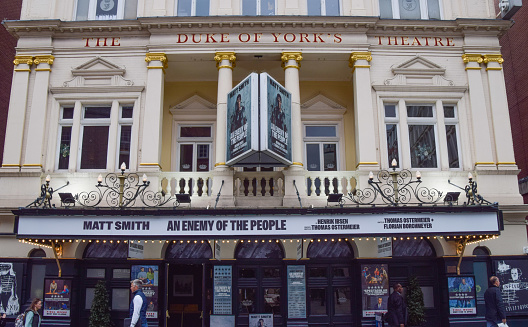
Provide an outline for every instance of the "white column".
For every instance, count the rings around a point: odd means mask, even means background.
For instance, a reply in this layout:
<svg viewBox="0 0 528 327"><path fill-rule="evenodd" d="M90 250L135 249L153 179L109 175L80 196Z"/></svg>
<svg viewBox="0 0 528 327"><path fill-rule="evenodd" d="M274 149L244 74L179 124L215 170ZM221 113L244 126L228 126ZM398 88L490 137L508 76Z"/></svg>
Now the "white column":
<svg viewBox="0 0 528 327"><path fill-rule="evenodd" d="M301 52L283 52L281 58L285 74L285 87L291 94L292 101L291 108L291 120L292 158L292 164L289 169L303 169L302 146L303 148L302 127L300 104L299 70L301 65L300 63L303 58Z"/></svg>
<svg viewBox="0 0 528 327"><path fill-rule="evenodd" d="M43 143L46 122L49 87L49 79L54 58L52 55L45 56L36 56L34 62L37 68L35 69L36 73L32 97L31 109L30 111L28 128L26 138L26 144L24 162L22 166L22 171L42 171L43 152L44 142Z"/></svg>
<svg viewBox="0 0 528 327"><path fill-rule="evenodd" d="M24 130L26 109L28 93L29 77L33 60L33 56L16 56L13 62L15 66L13 76L6 129L2 168L3 171L19 171L21 166L22 145Z"/></svg>
<svg viewBox="0 0 528 327"><path fill-rule="evenodd" d="M353 52L349 59L349 67L352 67L354 95L355 140L356 152L356 166L357 170L364 170L366 171L379 170L380 166L377 160L377 156L376 135L376 125L374 111L372 100L372 93L370 71L370 62L372 57L370 52Z"/></svg>
<svg viewBox="0 0 528 327"><path fill-rule="evenodd" d="M281 58L285 74L285 87L291 94L292 101L291 108L291 128L292 150L292 165L283 171L285 178L285 193L283 199L283 206L292 207L296 207L300 206L297 195L297 189L302 201L307 195L307 188L305 174L306 171L303 165L302 149L304 145L303 139L301 114L300 105L300 94L299 75L300 63L303 58L301 52L283 52ZM305 201L303 205L308 205Z"/></svg>
<svg viewBox="0 0 528 327"><path fill-rule="evenodd" d="M511 128L504 77L502 70L502 64L504 61L501 54L488 54L484 56L484 63L488 65L486 69L488 78L489 89L491 108L493 120L493 130L495 139L497 162L498 169L518 169L515 161Z"/></svg>
<svg viewBox="0 0 528 327"><path fill-rule="evenodd" d="M484 61L480 54L465 54L461 57L466 65L466 70L468 79L471 114L472 127L475 151L475 156L474 161L475 169L496 169L492 151L490 129L486 107L485 94L483 84L480 64Z"/></svg>
<svg viewBox="0 0 528 327"><path fill-rule="evenodd" d="M236 57L234 52L217 52L214 57L218 71L217 107L216 143L215 160L216 162L215 169L222 169L226 167L226 158L227 126L226 122L227 108L227 94L233 88L232 75L232 71L235 66Z"/></svg>
<svg viewBox="0 0 528 327"><path fill-rule="evenodd" d="M226 166L227 132L226 116L227 114L227 94L233 88L232 71L235 66L236 56L234 52L216 52L214 58L218 72L217 107L215 161L216 161L213 173L213 183L211 191L213 195L217 195L221 190L221 195L219 198L218 207L230 207L234 206L233 186L233 170Z"/></svg>
<svg viewBox="0 0 528 327"><path fill-rule="evenodd" d="M141 146L141 157L138 171L148 171L155 172L160 171L162 130L163 108L164 86L164 74L167 67L167 56L163 53L147 53L145 60L148 66L145 105L143 120Z"/></svg>

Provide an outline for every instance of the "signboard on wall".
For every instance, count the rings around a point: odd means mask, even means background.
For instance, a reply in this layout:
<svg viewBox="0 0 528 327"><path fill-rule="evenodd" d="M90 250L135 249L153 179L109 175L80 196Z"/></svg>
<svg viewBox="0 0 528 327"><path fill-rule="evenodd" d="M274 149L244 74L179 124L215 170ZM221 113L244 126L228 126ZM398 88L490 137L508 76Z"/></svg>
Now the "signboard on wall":
<svg viewBox="0 0 528 327"><path fill-rule="evenodd" d="M506 312L506 315L524 314L528 313L528 261L524 259L520 260L511 259L513 260L498 260L494 261L494 265L496 274L500 281L500 287Z"/></svg>
<svg viewBox="0 0 528 327"><path fill-rule="evenodd" d="M228 93L227 102L227 114L226 118L227 136L227 146L226 163L229 165L235 164L258 150L258 74L252 73L243 80Z"/></svg>
<svg viewBox="0 0 528 327"><path fill-rule="evenodd" d="M447 277L448 285L449 303L450 315L469 315L476 314L476 297L475 280L474 276L456 276L456 277Z"/></svg>
<svg viewBox="0 0 528 327"><path fill-rule="evenodd" d="M218 315L232 315L232 266L220 266L218 265L214 267L214 295L213 314Z"/></svg>
<svg viewBox="0 0 528 327"><path fill-rule="evenodd" d="M261 151L271 157L284 164L290 165L292 162L291 119L291 93L289 92L268 74L262 73L260 76L260 128L261 126L260 147Z"/></svg>
<svg viewBox="0 0 528 327"><path fill-rule="evenodd" d="M249 327L273 327L273 314L249 314Z"/></svg>
<svg viewBox="0 0 528 327"><path fill-rule="evenodd" d="M305 265L287 265L288 305L288 319L302 318L306 318L306 282Z"/></svg>
<svg viewBox="0 0 528 327"><path fill-rule="evenodd" d="M392 255L392 238L388 237L389 238L378 238L377 243L378 257L391 257Z"/></svg>
<svg viewBox="0 0 528 327"><path fill-rule="evenodd" d="M150 217L140 216L28 216L19 216L18 225L18 237L48 237L59 236L64 239L63 230L67 230L70 237L109 237L138 238L154 236L181 237L194 237L203 236L212 237L229 235L248 236L307 235L371 235L404 234L437 235L445 233L499 233L499 218L496 212L480 212L478 213L397 213L345 214L337 216L331 216L319 214L295 215L261 215L257 217L241 216L161 216Z"/></svg>
<svg viewBox="0 0 528 327"><path fill-rule="evenodd" d="M131 280L138 279L143 280L143 286L142 290L146 297L148 302L147 309L147 318L158 318L158 292L159 270L157 265L132 265L131 268Z"/></svg>
<svg viewBox="0 0 528 327"><path fill-rule="evenodd" d="M387 304L389 296L389 289L388 268L388 264L366 264L361 266L362 303L363 313L363 317L375 317L377 313L387 313Z"/></svg>
<svg viewBox="0 0 528 327"><path fill-rule="evenodd" d="M44 286L43 317L70 317L71 303L71 289L72 281L71 279L55 278L44 278Z"/></svg>

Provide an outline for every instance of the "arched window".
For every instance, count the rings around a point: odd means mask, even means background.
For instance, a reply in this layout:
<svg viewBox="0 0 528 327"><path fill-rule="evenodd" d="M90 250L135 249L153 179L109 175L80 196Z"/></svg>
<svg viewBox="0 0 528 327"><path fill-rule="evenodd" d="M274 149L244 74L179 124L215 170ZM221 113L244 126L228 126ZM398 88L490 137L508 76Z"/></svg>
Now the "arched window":
<svg viewBox="0 0 528 327"><path fill-rule="evenodd" d="M93 242L88 244L84 252L83 258L103 258L126 259L128 256L128 244L123 242L118 243L116 242L111 243L107 242L103 243L104 242Z"/></svg>
<svg viewBox="0 0 528 327"><path fill-rule="evenodd" d="M433 246L428 240L423 239L421 240L393 240L393 257L436 257L436 252Z"/></svg>
<svg viewBox="0 0 528 327"><path fill-rule="evenodd" d="M474 249L472 254L474 255L481 256L488 256L490 255L490 251L487 247L481 246L479 246Z"/></svg>
<svg viewBox="0 0 528 327"><path fill-rule="evenodd" d="M307 258L353 258L354 254L352 249L349 243L345 241L327 241L317 242L313 241L309 246L307 250Z"/></svg>
<svg viewBox="0 0 528 327"><path fill-rule="evenodd" d="M165 259L211 259L213 255L211 247L208 242L205 241L196 243L192 242L191 243L176 241L177 242L170 243L166 250L165 255Z"/></svg>
<svg viewBox="0 0 528 327"><path fill-rule="evenodd" d="M273 239L272 242L239 242L235 250L235 259L282 259L285 257L283 248L280 243Z"/></svg>
<svg viewBox="0 0 528 327"><path fill-rule="evenodd" d="M47 257L46 256L46 254L44 250L40 249L32 249L29 253L28 257L37 258Z"/></svg>

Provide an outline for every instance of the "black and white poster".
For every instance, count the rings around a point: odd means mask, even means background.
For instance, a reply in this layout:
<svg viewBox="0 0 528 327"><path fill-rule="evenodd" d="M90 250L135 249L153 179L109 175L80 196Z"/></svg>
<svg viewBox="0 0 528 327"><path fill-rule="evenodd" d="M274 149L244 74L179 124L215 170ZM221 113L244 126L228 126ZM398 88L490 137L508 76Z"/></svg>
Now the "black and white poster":
<svg viewBox="0 0 528 327"><path fill-rule="evenodd" d="M289 265L287 268L288 296L288 318L306 318L306 282L305 265Z"/></svg>
<svg viewBox="0 0 528 327"><path fill-rule="evenodd" d="M19 313L20 309L21 279L23 276L23 264L6 262L0 262L0 315L4 313L9 316L13 316Z"/></svg>
<svg viewBox="0 0 528 327"><path fill-rule="evenodd" d="M496 274L500 281L500 286L507 315L510 314L524 314L528 313L528 260L498 260L494 262Z"/></svg>

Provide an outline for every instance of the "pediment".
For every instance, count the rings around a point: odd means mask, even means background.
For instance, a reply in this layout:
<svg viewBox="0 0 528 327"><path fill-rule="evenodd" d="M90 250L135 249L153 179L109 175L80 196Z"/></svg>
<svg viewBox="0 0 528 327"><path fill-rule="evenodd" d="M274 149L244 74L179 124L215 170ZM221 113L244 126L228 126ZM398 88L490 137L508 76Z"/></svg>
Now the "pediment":
<svg viewBox="0 0 528 327"><path fill-rule="evenodd" d="M100 57L96 57L73 69L70 71L74 77L70 80L64 82L62 87L77 87L86 88L107 87L112 87L133 86L134 82L123 77L126 72L126 69L115 64L106 59Z"/></svg>
<svg viewBox="0 0 528 327"><path fill-rule="evenodd" d="M394 75L394 77L385 80L383 85L397 85L434 86L454 86L454 82L445 78L444 75L447 70L432 61L420 56L416 56L412 58L392 67L391 70Z"/></svg>
<svg viewBox="0 0 528 327"><path fill-rule="evenodd" d="M84 75L123 75L127 70L103 58L99 57L95 57L87 62L71 70L73 76Z"/></svg>
<svg viewBox="0 0 528 327"><path fill-rule="evenodd" d="M392 72L395 74L424 74L443 75L446 69L429 60L420 56L416 56L392 68Z"/></svg>
<svg viewBox="0 0 528 327"><path fill-rule="evenodd" d="M310 119L310 117L316 119L320 119L325 117L329 119L342 119L342 117L346 111L346 107L338 103L324 95L320 93L306 101L301 105L301 114L303 115L303 119Z"/></svg>
<svg viewBox="0 0 528 327"><path fill-rule="evenodd" d="M195 110L199 111L204 110L216 110L216 104L215 104L196 94L180 103L172 106L170 108L171 113L175 114L177 111L188 110Z"/></svg>

